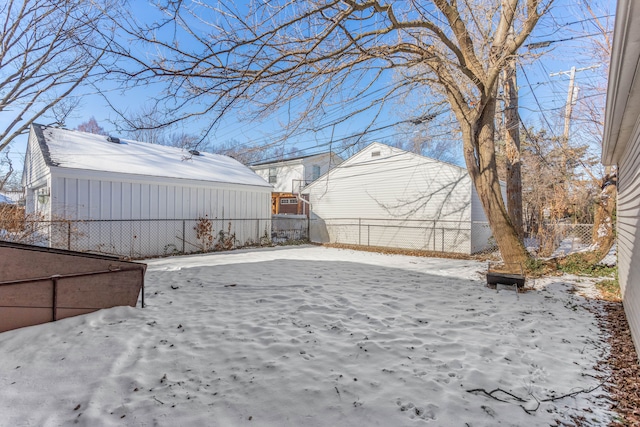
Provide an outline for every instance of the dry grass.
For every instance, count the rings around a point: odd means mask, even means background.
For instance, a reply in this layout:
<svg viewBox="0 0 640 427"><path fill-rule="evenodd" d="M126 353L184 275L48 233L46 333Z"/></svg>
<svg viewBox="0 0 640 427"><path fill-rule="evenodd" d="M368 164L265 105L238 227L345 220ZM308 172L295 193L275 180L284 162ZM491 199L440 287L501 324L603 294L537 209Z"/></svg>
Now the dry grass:
<svg viewBox="0 0 640 427"><path fill-rule="evenodd" d="M613 279L607 279L596 283L596 287L599 291L603 300L611 302L621 302L622 300L620 289L617 280Z"/></svg>
<svg viewBox="0 0 640 427"><path fill-rule="evenodd" d="M389 254L395 254L411 256L457 259L476 259L468 255L456 253L451 253L431 251L421 250L404 249L372 246L363 246L359 245L323 243L319 246L323 246L335 248L349 249L361 251Z"/></svg>

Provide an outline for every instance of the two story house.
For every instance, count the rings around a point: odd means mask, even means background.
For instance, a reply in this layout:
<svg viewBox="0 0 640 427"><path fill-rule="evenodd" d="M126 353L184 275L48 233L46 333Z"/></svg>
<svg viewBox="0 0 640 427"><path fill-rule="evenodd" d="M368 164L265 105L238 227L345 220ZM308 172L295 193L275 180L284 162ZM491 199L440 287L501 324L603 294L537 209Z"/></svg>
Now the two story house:
<svg viewBox="0 0 640 427"><path fill-rule="evenodd" d="M272 200L272 214L301 214L308 215L308 205L300 199L300 190L323 175L343 161L339 156L331 152L322 152L324 153L289 158L276 161L263 162L252 165L251 168L260 176L273 185Z"/></svg>

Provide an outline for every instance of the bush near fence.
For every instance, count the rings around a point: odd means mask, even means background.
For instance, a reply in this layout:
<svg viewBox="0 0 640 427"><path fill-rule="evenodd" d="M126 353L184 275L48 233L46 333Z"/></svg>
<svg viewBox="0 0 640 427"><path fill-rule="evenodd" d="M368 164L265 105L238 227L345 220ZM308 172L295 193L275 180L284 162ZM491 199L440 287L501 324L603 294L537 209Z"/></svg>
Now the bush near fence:
<svg viewBox="0 0 640 427"><path fill-rule="evenodd" d="M199 218L194 219L142 220L54 220L26 219L22 228L18 230L9 230L4 221L0 220L0 239L76 251L98 253L137 258L206 252L216 250L227 250L245 246L270 244L271 218L257 219L215 219Z"/></svg>

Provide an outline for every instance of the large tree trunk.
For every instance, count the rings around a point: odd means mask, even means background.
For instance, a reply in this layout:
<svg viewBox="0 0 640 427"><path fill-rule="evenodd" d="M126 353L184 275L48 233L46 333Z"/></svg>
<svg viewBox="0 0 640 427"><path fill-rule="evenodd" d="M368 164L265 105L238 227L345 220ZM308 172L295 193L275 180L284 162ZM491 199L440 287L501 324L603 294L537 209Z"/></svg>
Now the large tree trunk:
<svg viewBox="0 0 640 427"><path fill-rule="evenodd" d="M505 100L505 124L506 128L505 139L505 146L507 166L507 209L511 220L516 231L521 239L524 237L523 222L522 195L521 160L520 151L520 143L518 109L518 101L516 77L516 66L515 57L509 60L505 70L504 84L503 84Z"/></svg>
<svg viewBox="0 0 640 427"><path fill-rule="evenodd" d="M487 103L480 115L471 126L463 126L463 139L465 159L467 167L476 189L493 234L507 268L517 269L528 260L529 256L511 221L504 202L498 175L494 141L495 131L494 115L496 102L492 97Z"/></svg>

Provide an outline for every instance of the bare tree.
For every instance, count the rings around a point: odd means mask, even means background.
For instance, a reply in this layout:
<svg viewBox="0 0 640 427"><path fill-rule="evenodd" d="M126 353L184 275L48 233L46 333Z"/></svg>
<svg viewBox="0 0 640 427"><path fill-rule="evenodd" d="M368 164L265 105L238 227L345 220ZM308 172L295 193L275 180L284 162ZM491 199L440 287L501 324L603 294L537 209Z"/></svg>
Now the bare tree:
<svg viewBox="0 0 640 427"><path fill-rule="evenodd" d="M123 122L119 122L114 123L118 128L118 130L126 133L130 138L134 140L153 144L166 145L167 127L163 125L163 115L154 105L145 105L136 111L123 116Z"/></svg>
<svg viewBox="0 0 640 427"><path fill-rule="evenodd" d="M121 71L130 84L162 78L167 83L165 94L156 101L170 114L168 122L207 116L212 129L232 107L252 119L272 113L289 114L289 134L293 134L305 123L317 123L314 129L326 129L355 115L366 114L372 123L386 111L385 107L401 93L428 86L445 96L456 119L462 136L465 161L504 259L507 263L520 263L528 260L528 255L507 213L502 196L496 167L494 118L498 77L507 62L528 37L553 0L468 0L463 2L442 0L420 1L414 0L387 2L375 0L275 1L253 1L247 6L235 6L229 2L211 3L161 0L156 3L166 19L149 26L137 25L133 17L122 26L154 52L154 56L136 57L128 46L121 52L140 67ZM331 117L332 107L341 108L342 115Z"/></svg>
<svg viewBox="0 0 640 427"><path fill-rule="evenodd" d="M593 59L603 66L596 69L601 73L600 84L595 89L595 96L584 97L578 106L585 119L580 125L584 132L591 136L599 157L604 131L604 115L606 99L606 84L612 47L612 40L611 36L613 27L612 10L603 9L595 9L594 4L585 0L581 0L582 7L597 35L588 39L587 50ZM586 255L587 260L594 263L600 261L609 251L615 240L615 222L617 199L617 173L613 168L608 167L599 175L603 178L597 179L598 172L589 173L593 182L598 185L601 190L596 198L596 206L594 218L594 228L592 237L591 254ZM600 6L614 7L610 4L606 4Z"/></svg>
<svg viewBox="0 0 640 427"><path fill-rule="evenodd" d="M76 128L76 130L84 132L96 134L101 135L108 135L104 128L100 126L93 116L88 120L80 124Z"/></svg>
<svg viewBox="0 0 640 427"><path fill-rule="evenodd" d="M523 141L522 159L523 169L523 211L527 234L538 239L540 255L550 256L559 243L560 230L570 223L591 223L593 218L594 199L599 189L589 177L585 178L581 171L582 166L593 165L586 146L566 148L558 137L552 137L543 131L535 132L531 129L524 132L526 136ZM567 172L565 159L570 159L570 172Z"/></svg>
<svg viewBox="0 0 640 427"><path fill-rule="evenodd" d="M164 117L162 113L152 105L147 104L138 110L134 112L122 117L123 121L117 121L113 122L119 132L122 132L134 140L148 143L175 147L187 150L197 149L201 151L209 151L211 148L207 137L203 138L191 133L180 130L177 125L164 125Z"/></svg>
<svg viewBox="0 0 640 427"><path fill-rule="evenodd" d="M11 180L14 174L14 170L13 163L9 155L9 150L5 150L3 158L0 158L0 191L5 189L7 185Z"/></svg>
<svg viewBox="0 0 640 427"><path fill-rule="evenodd" d="M110 38L106 18L101 12L109 0L22 0L4 0L0 6L0 150L4 149L17 136L25 132L33 122L40 119L57 106L55 111L53 124L62 124L56 119L63 120L74 106L74 102L65 102L79 86L104 72L97 65L105 59L105 50ZM98 1L102 3L100 7L94 7Z"/></svg>

